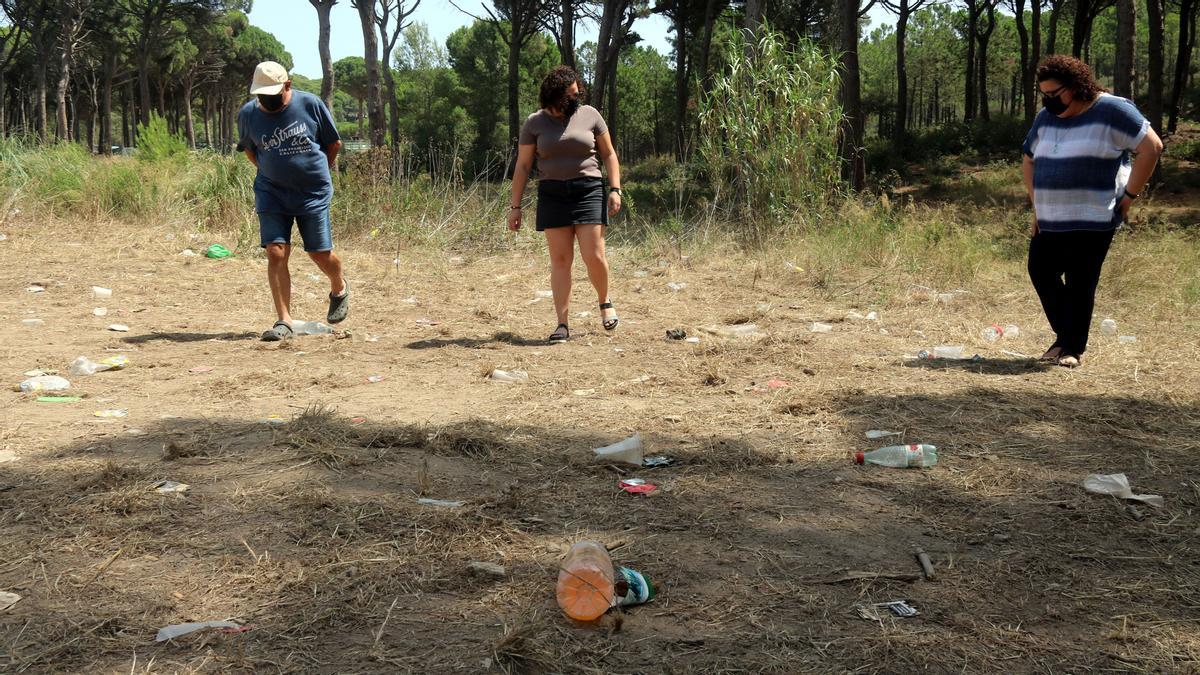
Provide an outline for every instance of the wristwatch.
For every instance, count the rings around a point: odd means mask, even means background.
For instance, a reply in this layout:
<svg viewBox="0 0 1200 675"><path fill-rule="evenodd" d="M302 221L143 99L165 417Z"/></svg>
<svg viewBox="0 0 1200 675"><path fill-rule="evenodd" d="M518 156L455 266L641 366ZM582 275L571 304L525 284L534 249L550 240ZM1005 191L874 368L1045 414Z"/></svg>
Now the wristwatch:
<svg viewBox="0 0 1200 675"><path fill-rule="evenodd" d="M609 190L610 193L615 193L621 196L622 192L622 191L620 187L610 187Z"/></svg>

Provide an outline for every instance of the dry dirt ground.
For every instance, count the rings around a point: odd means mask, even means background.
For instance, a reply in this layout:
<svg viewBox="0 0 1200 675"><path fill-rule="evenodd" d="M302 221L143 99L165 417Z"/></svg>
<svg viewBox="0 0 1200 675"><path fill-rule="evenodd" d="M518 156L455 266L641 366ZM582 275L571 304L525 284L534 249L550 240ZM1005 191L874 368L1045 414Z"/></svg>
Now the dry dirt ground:
<svg viewBox="0 0 1200 675"><path fill-rule="evenodd" d="M221 262L178 254L211 243L178 229L7 223L0 248L0 373L14 387L32 369L65 371L74 357L128 356L128 369L70 378L78 403L48 403L11 391L0 395L0 589L22 597L0 613L0 670L7 672L706 672L1200 672L1200 355L1194 330L1140 319L1135 307L1114 308L1102 291L1097 319L1112 314L1137 343L1096 336L1083 369L1045 368L1003 351L1035 355L1050 341L1031 288L971 288L944 305L919 288L888 295L870 285L818 294L784 269L714 256L689 260L613 250L619 332L603 334L586 284L576 286L572 342L551 348L541 341L553 327L543 254L481 256L383 252L351 243L344 252L355 294L346 334L264 345L256 335L270 324L263 259L254 252ZM556 609L553 592L558 560L570 541L603 540L617 561L643 571L659 589L657 599L591 626L571 625ZM854 466L850 453L878 446L863 436L868 429L902 430L904 441L937 444L941 463L927 471ZM637 432L676 465L645 470L593 464L590 450ZM1165 508L1140 507L1140 522L1115 498L1086 494L1080 483L1091 472L1128 474L1136 491L1163 495ZM322 317L324 291L307 259L293 259L298 318ZM170 623L234 619L244 632L196 634L156 644L156 630ZM920 363L910 355L936 344L964 344L980 361ZM906 598L920 616L863 620L854 606ZM762 336L725 340L696 328L755 322ZM988 345L978 331L991 322L1020 324L1021 335ZM620 477L642 477L662 487L649 498L619 491ZM492 384L485 375L494 368L528 370L525 384ZM472 576L473 560L504 565L502 578ZM701 337L699 345L666 340L663 331L677 326ZM919 579L916 549L930 554L937 575ZM191 485L181 496L154 492L159 479ZM418 504L419 494L465 504L450 508ZM112 288L111 300L92 299L92 285ZM125 418L97 418L106 409L127 409ZM833 324L831 333L810 332L814 320Z"/></svg>

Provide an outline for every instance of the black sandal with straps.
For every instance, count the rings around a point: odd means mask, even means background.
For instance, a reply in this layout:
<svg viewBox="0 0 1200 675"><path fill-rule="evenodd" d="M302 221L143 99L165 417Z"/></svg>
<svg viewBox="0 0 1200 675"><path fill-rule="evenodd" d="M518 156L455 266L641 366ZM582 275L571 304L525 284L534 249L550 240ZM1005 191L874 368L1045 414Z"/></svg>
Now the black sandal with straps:
<svg viewBox="0 0 1200 675"><path fill-rule="evenodd" d="M559 323L555 331L549 336L548 341L551 344L565 343L569 338L569 326L565 323Z"/></svg>
<svg viewBox="0 0 1200 675"><path fill-rule="evenodd" d="M603 328L607 331L613 331L619 326L619 318L614 312L613 316L607 319L602 319ZM602 317L603 315L603 311L607 309L613 309L613 303L610 301L599 304Z"/></svg>

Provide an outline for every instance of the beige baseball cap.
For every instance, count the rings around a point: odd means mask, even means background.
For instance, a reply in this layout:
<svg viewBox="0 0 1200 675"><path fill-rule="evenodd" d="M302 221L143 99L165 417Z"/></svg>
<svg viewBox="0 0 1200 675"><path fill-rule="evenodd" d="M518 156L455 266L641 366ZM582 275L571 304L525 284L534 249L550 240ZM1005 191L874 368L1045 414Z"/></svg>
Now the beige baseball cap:
<svg viewBox="0 0 1200 675"><path fill-rule="evenodd" d="M275 95L281 92L285 83L289 80L287 70L279 63L272 61L268 61L257 64L250 89L250 95Z"/></svg>

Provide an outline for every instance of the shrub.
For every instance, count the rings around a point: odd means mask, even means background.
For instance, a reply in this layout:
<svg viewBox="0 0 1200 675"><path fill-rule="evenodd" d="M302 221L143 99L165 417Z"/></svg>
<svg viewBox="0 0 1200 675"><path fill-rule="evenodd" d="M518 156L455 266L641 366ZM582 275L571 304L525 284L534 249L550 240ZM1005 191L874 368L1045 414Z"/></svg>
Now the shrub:
<svg viewBox="0 0 1200 675"><path fill-rule="evenodd" d="M147 162L153 162L180 157L186 154L188 150L187 144L182 135L170 133L165 119L152 112L148 125L137 125L137 158Z"/></svg>

